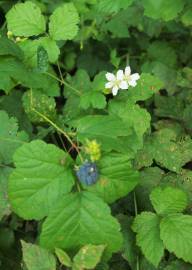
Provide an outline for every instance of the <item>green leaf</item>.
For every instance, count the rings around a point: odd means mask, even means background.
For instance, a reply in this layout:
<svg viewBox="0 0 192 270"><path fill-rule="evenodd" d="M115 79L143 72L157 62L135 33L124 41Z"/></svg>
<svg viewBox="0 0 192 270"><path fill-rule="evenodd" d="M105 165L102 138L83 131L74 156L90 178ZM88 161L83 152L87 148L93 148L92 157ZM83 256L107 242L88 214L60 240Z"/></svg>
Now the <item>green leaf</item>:
<svg viewBox="0 0 192 270"><path fill-rule="evenodd" d="M140 180L135 190L136 194L138 208L141 210L149 211L153 211L153 209L149 196L152 190L160 184L162 180L164 173L165 172L158 167L148 167L150 168L146 168L140 172Z"/></svg>
<svg viewBox="0 0 192 270"><path fill-rule="evenodd" d="M12 169L8 167L4 167L3 164L0 164L0 221L4 215L6 215L10 214L10 204L9 204L7 192L8 178L12 170Z"/></svg>
<svg viewBox="0 0 192 270"><path fill-rule="evenodd" d="M22 247L23 256L23 260L27 268L27 270L41 270L39 269L46 270L56 270L56 261L54 256L49 252L47 250L40 247L39 246L21 241Z"/></svg>
<svg viewBox="0 0 192 270"><path fill-rule="evenodd" d="M17 44L16 44L12 41L6 38L1 37L0 40L1 47L0 48L0 55L6 55L6 56L10 55L22 60L23 58L23 53L22 51Z"/></svg>
<svg viewBox="0 0 192 270"><path fill-rule="evenodd" d="M137 84L136 87L129 87L128 94L128 100L130 100L130 102L134 102L141 101L148 99L151 97L161 89L163 85L162 81L156 77L146 73L142 73L140 79L139 79Z"/></svg>
<svg viewBox="0 0 192 270"><path fill-rule="evenodd" d="M5 111L0 111L0 124L1 122L0 131L0 161L6 164L12 163L12 158L14 153L17 148L23 144L28 141L28 135L23 131L18 131L18 124L16 119L12 117L10 119L9 117Z"/></svg>
<svg viewBox="0 0 192 270"><path fill-rule="evenodd" d="M137 244L141 249L143 253L149 262L151 263L156 267L157 267L163 256L164 252L164 248L162 240L160 238L160 230L159 226L160 222L159 217L153 213L149 212L142 212L140 215L136 216L132 227L133 231L137 233L136 240Z"/></svg>
<svg viewBox="0 0 192 270"><path fill-rule="evenodd" d="M20 84L25 87L32 88L41 89L41 91L46 93L48 95L53 96L57 96L59 92L59 89L58 82L54 79L49 76L45 74L42 74L37 71L29 69L22 63L15 59L10 57L4 58L0 58L0 74L1 78L3 78L0 82L0 89L4 90L7 93L11 92L10 91L15 85Z"/></svg>
<svg viewBox="0 0 192 270"><path fill-rule="evenodd" d="M186 208L187 204L187 196L185 192L177 188L170 187L166 187L163 189L160 187L156 187L152 192L150 196L150 199L152 203L155 210L156 210L157 214L162 215L170 214L174 213L181 212Z"/></svg>
<svg viewBox="0 0 192 270"><path fill-rule="evenodd" d="M164 0L158 0L154 1L152 0L143 0L140 2L142 2L144 9L144 15L148 16L154 19L163 19L164 21L168 21L174 19L176 16L177 18L178 13L181 12L184 6L185 2L182 0L168 0L170 1Z"/></svg>
<svg viewBox="0 0 192 270"><path fill-rule="evenodd" d="M101 257L105 248L105 245L96 245L88 244L84 246L83 246L75 256L73 259L73 265L74 269L80 269L78 270L85 269L94 269L101 259Z"/></svg>
<svg viewBox="0 0 192 270"><path fill-rule="evenodd" d="M48 62L49 60L48 58L48 54L46 50L43 46L38 46L37 51L37 67L38 71L42 72L43 73L47 71L48 69L48 64L49 66Z"/></svg>
<svg viewBox="0 0 192 270"><path fill-rule="evenodd" d="M150 45L147 50L149 58L155 61L158 61L164 64L169 67L173 67L176 66L177 60L177 55L174 49L172 48L168 42L156 41L151 44ZM169 57L166 56L169 55Z"/></svg>
<svg viewBox="0 0 192 270"><path fill-rule="evenodd" d="M182 16L181 19L182 23L186 26L191 26L192 24L192 7L190 6L188 7L187 7L185 12Z"/></svg>
<svg viewBox="0 0 192 270"><path fill-rule="evenodd" d="M79 17L76 9L73 3L67 3L60 6L53 12L53 13L50 18L49 27L49 32L51 37L55 40L72 40L76 35L78 31L78 27L77 25L79 22Z"/></svg>
<svg viewBox="0 0 192 270"><path fill-rule="evenodd" d="M24 53L25 59L25 63L30 66L35 67L37 66L37 50L39 46L41 46L46 50L48 55L48 59L51 63L55 63L57 61L60 51L55 41L48 37L41 37L41 38L33 40L26 40L18 44Z"/></svg>
<svg viewBox="0 0 192 270"><path fill-rule="evenodd" d="M75 126L77 129L77 136L78 140L84 142L86 138L91 140L92 139L96 139L100 144L101 142L103 150L109 151L113 149L119 151L123 151L123 148L125 151L125 147L121 138L127 136L131 133L131 129L124 124L122 120L118 116L106 115L89 115L81 118L77 120L72 122L72 126Z"/></svg>
<svg viewBox="0 0 192 270"><path fill-rule="evenodd" d="M20 129L22 130L26 130L28 134L31 134L32 132L32 125L29 120L25 112L24 111L22 104L22 92L16 91L14 91L9 94L10 95L5 95L0 98L0 110L6 110L7 114L8 112L9 117L16 117L18 121Z"/></svg>
<svg viewBox="0 0 192 270"><path fill-rule="evenodd" d="M155 114L160 117L167 117L172 119L181 120L182 120L183 111L184 109L184 103L182 99L176 96L172 96L166 97L167 96L156 95L155 98L155 106L156 104Z"/></svg>
<svg viewBox="0 0 192 270"><path fill-rule="evenodd" d="M188 262L192 263L192 217L188 215L178 214L173 214L167 216L162 219L160 226L161 238L166 248L169 252L173 252L177 257L182 259L186 262Z"/></svg>
<svg viewBox="0 0 192 270"><path fill-rule="evenodd" d="M58 258L60 263L65 266L70 267L72 266L72 262L71 259L66 252L61 249L57 248L55 248L55 254L56 254Z"/></svg>
<svg viewBox="0 0 192 270"><path fill-rule="evenodd" d="M51 249L58 247L67 251L74 250L78 251L80 247L87 244L102 245L106 245L105 255L108 257L114 252L120 249L122 242L122 237L120 233L120 227L116 219L110 215L110 207L92 193L86 192L80 192L66 195L56 204L47 218L43 225L40 237L40 244L44 247Z"/></svg>
<svg viewBox="0 0 192 270"><path fill-rule="evenodd" d="M56 111L55 108L56 104L54 98L53 98L41 93L42 92L31 90L25 92L22 99L23 102L23 106L26 113L31 121L31 122L38 123L46 122L46 120L39 114L41 114L50 119L54 119L56 115Z"/></svg>
<svg viewBox="0 0 192 270"><path fill-rule="evenodd" d="M29 1L28 1L24 3L19 3L12 7L9 11L6 16L8 28L8 30L12 32L16 36L23 36L28 37L41 34L45 32L46 28L45 19L41 12L40 8L35 4Z"/></svg>
<svg viewBox="0 0 192 270"><path fill-rule="evenodd" d="M103 92L106 80L105 76L105 72L101 72L95 76L93 82L91 82L89 76L85 70L83 70L79 69L75 75L74 77L70 77L69 76L68 81L71 86L72 87L65 87L65 91L64 92L66 98L67 96L67 102L65 106L64 107L64 114L65 114L67 118L73 119L75 117L80 115L85 110L89 109L90 107L94 108L101 109L105 108L107 103L106 98ZM78 109L74 110L74 107L78 107Z"/></svg>
<svg viewBox="0 0 192 270"><path fill-rule="evenodd" d="M183 139L177 138L177 131L173 129L169 128L164 128L156 132L154 132L152 136L147 138L144 144L144 148L139 154L139 158L149 162L143 166L151 166L153 159L159 164L163 167L175 172L180 172L182 167L191 160L192 156L192 140L187 136Z"/></svg>
<svg viewBox="0 0 192 270"><path fill-rule="evenodd" d="M192 171L190 170L182 169L180 173L176 174L177 173L169 173L164 176L162 180L162 185L167 185L167 184L180 189L184 191L188 196L189 203L188 204L187 210L189 210L191 214L192 204Z"/></svg>
<svg viewBox="0 0 192 270"><path fill-rule="evenodd" d="M163 270L191 270L191 266L190 264L186 264L186 263L180 260L176 260L172 262Z"/></svg>
<svg viewBox="0 0 192 270"><path fill-rule="evenodd" d="M131 229L132 221L133 223L133 218L131 217L126 216L128 215L119 214L117 217L121 225L121 229L123 236L123 244L122 255L125 260L127 260L132 269L135 269L137 260L137 255L138 251L136 246L135 235Z"/></svg>
<svg viewBox="0 0 192 270"><path fill-rule="evenodd" d="M74 178L71 169L73 162L70 156L52 144L47 144L41 140L36 140L22 146L15 152L14 161L16 168L11 175L9 181L9 198L13 209L18 215L27 219L40 219L47 215L57 200L61 198L63 194L69 193L74 183Z"/></svg>
<svg viewBox="0 0 192 270"><path fill-rule="evenodd" d="M120 10L122 9L126 9L128 7L132 4L133 0L116 0L115 2L111 0L99 0L97 4L97 8L98 12L110 14L112 13L116 13Z"/></svg>
<svg viewBox="0 0 192 270"><path fill-rule="evenodd" d="M132 144L129 142L129 147L133 149L134 151L135 152L143 147L143 139L145 132L150 129L150 123L151 119L150 115L147 111L147 110L142 108L138 105L136 104L132 104L129 100L125 103L124 101L120 102L115 100L110 102L108 108L110 114L118 116L122 119L124 127L125 126L130 127L130 129L133 129L132 133L130 134L129 141L133 140L133 136L134 138L134 144L130 145Z"/></svg>
<svg viewBox="0 0 192 270"><path fill-rule="evenodd" d="M139 180L139 173L133 169L130 163L128 155L116 154L108 154L103 156L99 162L98 167L99 165L99 171L100 177L96 184L89 187L87 189L92 192L104 199L107 203L111 203L124 196L125 196L134 189L137 184Z"/></svg>

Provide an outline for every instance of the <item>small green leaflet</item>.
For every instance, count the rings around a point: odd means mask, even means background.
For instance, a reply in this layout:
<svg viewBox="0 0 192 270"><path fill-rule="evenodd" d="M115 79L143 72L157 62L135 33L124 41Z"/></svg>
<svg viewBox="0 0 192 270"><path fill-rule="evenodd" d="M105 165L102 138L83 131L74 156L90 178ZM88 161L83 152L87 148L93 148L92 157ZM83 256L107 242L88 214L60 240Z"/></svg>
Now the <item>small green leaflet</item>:
<svg viewBox="0 0 192 270"><path fill-rule="evenodd" d="M45 18L44 17L41 13L41 11L39 7L35 4L32 2L28 1L24 3L19 3L12 7L9 11L6 16L8 26L8 30L12 32L16 36L21 36L28 37L41 34L41 33L45 32L46 28Z"/></svg>
<svg viewBox="0 0 192 270"><path fill-rule="evenodd" d="M58 248L55 248L55 253L60 263L65 266L70 267L72 266L72 261L68 254L63 250Z"/></svg>
<svg viewBox="0 0 192 270"><path fill-rule="evenodd" d="M182 0L168 0L170 1L164 0L143 0L141 1L144 8L144 14L154 19L163 19L164 21L168 21L173 19L177 16L179 12L181 12L184 6L185 2Z"/></svg>
<svg viewBox="0 0 192 270"><path fill-rule="evenodd" d="M48 251L34 244L29 243L22 241L21 240L23 256L23 260L27 269L28 270L41 270L39 269L46 270L56 270L56 260L54 256Z"/></svg>
<svg viewBox="0 0 192 270"><path fill-rule="evenodd" d="M78 27L77 25L79 22L79 16L75 7L73 3L66 3L59 7L55 9L55 10L51 16L50 15L49 30L50 36L55 40L72 40L76 35L78 31Z"/></svg>
<svg viewBox="0 0 192 270"><path fill-rule="evenodd" d="M150 262L156 267L157 267L164 253L164 248L162 240L160 238L160 227L159 229L160 220L156 214L149 212L143 212L135 218L132 228L134 232L138 233L137 234L136 238L137 244L141 249L143 253L148 260Z"/></svg>
<svg viewBox="0 0 192 270"><path fill-rule="evenodd" d="M163 189L159 187L157 187L157 188L153 190L150 196L150 198L154 208L159 215L171 214L172 213L181 212L186 208L187 204L187 196L185 192L180 189L175 188L171 187L166 187Z"/></svg>
<svg viewBox="0 0 192 270"><path fill-rule="evenodd" d="M96 265L98 264L100 260L102 255L105 248L105 245L94 245L88 244L84 246L83 246L75 256L73 259L74 263L73 264L73 268L74 270L89 269L95 269Z"/></svg>
<svg viewBox="0 0 192 270"><path fill-rule="evenodd" d="M160 236L165 246L169 251L174 253L177 257L183 259L184 261L192 263L192 217L189 215L177 214L173 214L167 216L162 219L160 226Z"/></svg>
<svg viewBox="0 0 192 270"><path fill-rule="evenodd" d="M5 164L9 164L12 163L13 157L13 155L16 149L20 146L24 144L28 141L28 136L26 132L17 130L19 129L17 119L12 117L10 119L8 115L5 111L0 111L0 124L1 122L0 131L0 161Z"/></svg>

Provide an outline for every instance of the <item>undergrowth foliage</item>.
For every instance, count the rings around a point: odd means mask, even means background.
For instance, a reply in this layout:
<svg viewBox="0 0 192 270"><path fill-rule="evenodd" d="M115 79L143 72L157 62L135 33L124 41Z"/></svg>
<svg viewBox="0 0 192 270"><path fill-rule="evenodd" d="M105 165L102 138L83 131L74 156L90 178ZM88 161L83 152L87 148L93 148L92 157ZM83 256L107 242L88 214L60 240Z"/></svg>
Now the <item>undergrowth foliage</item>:
<svg viewBox="0 0 192 270"><path fill-rule="evenodd" d="M64 269L81 270L86 269L109 270L192 270L192 122L192 47L191 43L192 23L192 4L190 0L71 0L65 1L31 0L29 1L0 1L1 26L0 31L0 270L55 270Z"/></svg>

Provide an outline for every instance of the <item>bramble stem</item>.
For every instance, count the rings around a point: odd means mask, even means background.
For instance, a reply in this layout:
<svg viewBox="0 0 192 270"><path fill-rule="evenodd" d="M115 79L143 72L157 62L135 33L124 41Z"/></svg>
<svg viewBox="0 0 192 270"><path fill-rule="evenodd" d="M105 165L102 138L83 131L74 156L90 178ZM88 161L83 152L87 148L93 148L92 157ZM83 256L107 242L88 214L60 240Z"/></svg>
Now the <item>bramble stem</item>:
<svg viewBox="0 0 192 270"><path fill-rule="evenodd" d="M66 132L63 130L58 126L50 119L49 118L38 111L33 107L33 97L32 88L30 92L31 93L30 98L31 110L33 111L41 117L52 126L59 132L65 136L72 146L74 148L75 148L82 162L83 162L83 159L81 155L77 146L73 142Z"/></svg>

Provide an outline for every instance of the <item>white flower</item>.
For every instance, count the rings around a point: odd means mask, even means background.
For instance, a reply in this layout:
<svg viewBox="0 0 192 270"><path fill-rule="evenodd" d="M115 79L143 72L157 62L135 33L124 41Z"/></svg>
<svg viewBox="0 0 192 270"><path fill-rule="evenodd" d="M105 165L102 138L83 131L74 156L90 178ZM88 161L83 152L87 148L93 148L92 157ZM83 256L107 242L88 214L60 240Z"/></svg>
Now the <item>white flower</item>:
<svg viewBox="0 0 192 270"><path fill-rule="evenodd" d="M118 70L116 74L116 76L112 73L108 73L107 72L106 77L108 81L105 85L105 88L110 89L111 89L112 93L114 96L117 95L119 89L124 89L122 90L128 89L128 85L126 81L124 79L124 74L123 70Z"/></svg>
<svg viewBox="0 0 192 270"><path fill-rule="evenodd" d="M131 75L131 70L130 66L128 66L125 68L125 72L124 79L127 83L129 85L133 87L134 87L138 84L137 83L136 81L140 78L140 75L137 73L135 73Z"/></svg>

